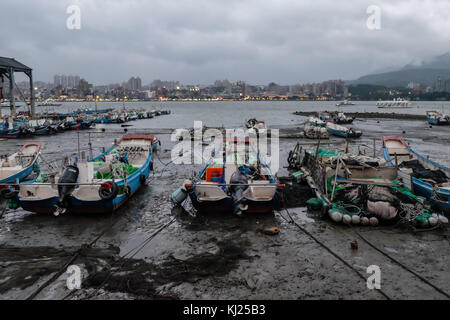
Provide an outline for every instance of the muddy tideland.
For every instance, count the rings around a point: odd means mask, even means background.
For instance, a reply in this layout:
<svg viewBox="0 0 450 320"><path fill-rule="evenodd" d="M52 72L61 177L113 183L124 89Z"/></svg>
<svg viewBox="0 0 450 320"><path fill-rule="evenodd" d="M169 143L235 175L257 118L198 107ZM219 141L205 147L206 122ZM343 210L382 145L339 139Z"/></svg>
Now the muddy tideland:
<svg viewBox="0 0 450 320"><path fill-rule="evenodd" d="M393 112L392 113L384 112L345 112L346 116L362 119L390 119L413 120L425 120L427 119L426 115L420 114L405 114ZM301 116L309 116L316 113L315 112L301 111L297 111L293 114Z"/></svg>
<svg viewBox="0 0 450 320"><path fill-rule="evenodd" d="M173 208L168 196L188 178L200 169L202 165L174 165L171 161L171 150L175 143L170 137L171 130L129 127L128 132L153 133L161 140L162 146L154 160L154 169L148 186L144 187L113 215L62 215L58 216L34 214L21 210L6 209L0 220L0 299L448 299L450 292L450 262L449 229L441 229L430 232L415 232L398 226L356 227L338 225L306 211L305 202L310 196L309 189L302 187L292 188L286 209L267 215L245 215L240 217L212 212L200 215L195 213L188 199L182 208ZM401 135L419 152L443 164L450 165L450 128L430 126L424 121L357 117L352 127L364 130L362 138L350 142L350 151L374 152L369 149L375 140L377 155L382 156L381 135ZM48 165L65 155L73 155L77 149L77 132L67 132L54 136L32 138L44 142L43 157ZM315 141L299 138L305 117L298 116L287 125L280 125L280 177L289 175L286 170L288 153L299 139L314 148ZM123 128L111 125L101 134L90 133L96 151L108 146L123 133ZM368 285L367 279L372 275L370 266L379 266L381 285L379 290ZM2 154L15 153L23 141L0 141ZM342 149L342 140L332 138L322 146ZM89 132L80 132L81 147L86 151ZM73 278L79 270L82 281L79 290ZM280 228L280 233L269 234L263 230L272 227ZM355 239L359 244L357 250L350 248Z"/></svg>

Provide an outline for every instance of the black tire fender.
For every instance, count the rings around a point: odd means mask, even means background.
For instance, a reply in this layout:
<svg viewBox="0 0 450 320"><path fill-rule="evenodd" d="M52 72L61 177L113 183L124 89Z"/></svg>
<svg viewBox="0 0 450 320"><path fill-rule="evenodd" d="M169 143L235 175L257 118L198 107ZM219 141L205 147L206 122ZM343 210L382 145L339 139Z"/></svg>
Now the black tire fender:
<svg viewBox="0 0 450 320"><path fill-rule="evenodd" d="M154 169L153 161L151 161L149 167L152 172Z"/></svg>
<svg viewBox="0 0 450 320"><path fill-rule="evenodd" d="M17 195L18 194L14 191L8 188L5 188L0 191L0 197L4 198L5 199L12 199L16 197Z"/></svg>
<svg viewBox="0 0 450 320"><path fill-rule="evenodd" d="M130 197L131 195L131 187L128 185L124 187L124 192L127 197Z"/></svg>
<svg viewBox="0 0 450 320"><path fill-rule="evenodd" d="M117 184L113 181L108 181L110 182L102 183L101 185L98 192L99 192L99 195L102 200L110 200L114 199L117 195L119 190Z"/></svg>
<svg viewBox="0 0 450 320"><path fill-rule="evenodd" d="M147 179L144 174L141 174L139 178L140 184L143 186L147 185Z"/></svg>

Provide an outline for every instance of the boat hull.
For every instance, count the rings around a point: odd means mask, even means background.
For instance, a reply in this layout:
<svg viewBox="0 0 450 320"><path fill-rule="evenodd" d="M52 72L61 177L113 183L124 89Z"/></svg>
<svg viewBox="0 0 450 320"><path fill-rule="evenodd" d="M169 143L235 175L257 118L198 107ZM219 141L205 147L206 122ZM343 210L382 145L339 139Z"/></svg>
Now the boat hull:
<svg viewBox="0 0 450 320"><path fill-rule="evenodd" d="M345 120L338 119L334 119L334 123L339 124L352 124L354 120L353 118Z"/></svg>
<svg viewBox="0 0 450 320"><path fill-rule="evenodd" d="M339 137L348 138L358 138L362 136L362 132L357 132L349 133L344 131L338 130L333 129L328 127L327 129L329 133Z"/></svg>
<svg viewBox="0 0 450 320"><path fill-rule="evenodd" d="M443 121L435 118L429 117L427 119L429 124L436 125L450 125L450 120L446 121Z"/></svg>
<svg viewBox="0 0 450 320"><path fill-rule="evenodd" d="M151 172L152 155L151 151L145 163L136 171L127 178L127 184L129 188L129 193L127 194L123 193L119 194L112 200L91 200L93 201L84 200L80 197L77 197L77 188L73 191L67 202L66 213L75 214L88 214L111 213L117 210L131 198L144 185L142 175L147 180ZM20 205L24 210L37 213L54 213L57 207L59 201L58 194L56 189L50 190L50 192L54 194L44 199L29 200L19 196L19 201ZM124 189L125 184L124 180L120 180L116 182L118 189ZM156 147L156 143L151 147L153 152ZM104 154L114 149L114 146L106 152ZM95 162L101 155L93 159ZM51 188L50 184L47 188Z"/></svg>
<svg viewBox="0 0 450 320"><path fill-rule="evenodd" d="M450 190L447 188L436 188L436 192L434 189L432 184L421 180L412 176L413 193L419 196L425 197L426 199L430 201L441 210L445 213L450 214L450 199L448 198L450 195ZM434 162L419 154L411 148L405 144L405 146L410 153L414 156L434 167L434 168L449 172L450 172L450 168L440 165ZM384 157L390 166L395 166L389 152L388 147L383 148ZM444 199L443 201L435 198L435 192ZM397 137L393 137L393 140L400 141Z"/></svg>
<svg viewBox="0 0 450 320"><path fill-rule="evenodd" d="M38 157L41 146L41 144L39 143L29 143L24 145L24 147L22 147L21 151L28 145L38 146L36 147L38 148L34 158L30 165L25 168L19 172L16 173L8 177L1 180L0 179L0 184L16 183L18 181L20 182L24 180L28 177L33 173L34 168L38 161Z"/></svg>
<svg viewBox="0 0 450 320"><path fill-rule="evenodd" d="M227 197L223 199L215 201L198 201L197 194L193 192L189 194L192 203L194 207L198 212L203 214L214 213L228 213L233 212L234 208L234 204L231 197ZM248 205L248 209L244 211L247 213L255 214L271 213L278 208L279 208L280 204L278 193L275 193L273 199L269 201L260 201L246 200L246 205Z"/></svg>

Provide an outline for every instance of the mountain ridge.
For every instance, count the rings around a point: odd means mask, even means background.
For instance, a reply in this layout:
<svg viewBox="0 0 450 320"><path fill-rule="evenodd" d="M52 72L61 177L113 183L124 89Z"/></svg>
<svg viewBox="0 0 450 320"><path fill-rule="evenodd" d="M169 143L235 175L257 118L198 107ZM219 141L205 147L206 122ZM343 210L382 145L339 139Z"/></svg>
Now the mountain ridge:
<svg viewBox="0 0 450 320"><path fill-rule="evenodd" d="M390 87L406 87L411 82L425 84L432 87L435 83L438 77L445 79L450 79L450 51L443 54L427 60L423 60L418 63L411 62L400 68L393 71L369 74L352 81L348 81L347 84L353 85L360 84L380 85Z"/></svg>

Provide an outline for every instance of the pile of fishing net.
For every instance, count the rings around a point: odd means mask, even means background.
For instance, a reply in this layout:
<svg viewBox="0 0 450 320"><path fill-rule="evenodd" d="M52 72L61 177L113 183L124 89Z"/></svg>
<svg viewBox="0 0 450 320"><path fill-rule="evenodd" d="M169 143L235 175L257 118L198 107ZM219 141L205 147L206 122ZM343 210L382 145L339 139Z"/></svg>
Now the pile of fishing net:
<svg viewBox="0 0 450 320"><path fill-rule="evenodd" d="M132 165L121 162L110 164L103 162L97 162L93 165L99 166L97 170L94 174L94 179L108 180L114 178L119 178L123 179L124 175L129 176L140 169L132 166ZM122 172L117 177L114 173L116 172Z"/></svg>
<svg viewBox="0 0 450 320"><path fill-rule="evenodd" d="M448 224L448 220L445 216L434 213L424 205L424 199L416 196L408 189L399 185L391 187L373 185L369 186L365 185L350 185L338 188L336 192L336 196L331 208L327 212L332 221L349 225L367 225L376 226L381 223L388 224L401 223L420 228L428 228ZM319 211L325 203L322 199L313 198L307 201L308 210Z"/></svg>
<svg viewBox="0 0 450 320"><path fill-rule="evenodd" d="M420 179L434 180L437 183L443 183L448 181L447 177L446 177L445 173L440 170L431 170L424 167L419 161L420 160L414 159L416 160L405 161L401 163L400 167L412 169L413 175L415 178Z"/></svg>

